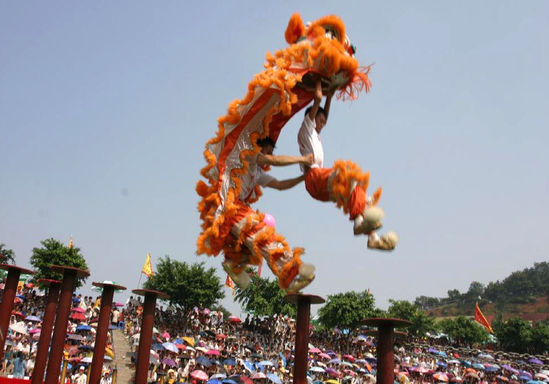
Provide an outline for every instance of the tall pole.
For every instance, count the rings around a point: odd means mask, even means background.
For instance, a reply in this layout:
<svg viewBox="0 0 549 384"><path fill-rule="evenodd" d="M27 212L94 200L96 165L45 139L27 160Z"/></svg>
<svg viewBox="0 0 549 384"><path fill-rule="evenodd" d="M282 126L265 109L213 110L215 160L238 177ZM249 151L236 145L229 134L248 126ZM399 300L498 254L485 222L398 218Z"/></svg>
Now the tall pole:
<svg viewBox="0 0 549 384"><path fill-rule="evenodd" d="M14 303L20 276L22 273L29 274L33 274L33 271L12 265L6 264L0 264L0 269L8 271L6 282L4 287L4 291L2 301L0 305L0 362L3 358L4 352L4 348L8 333L9 322Z"/></svg>
<svg viewBox="0 0 549 384"><path fill-rule="evenodd" d="M101 305L98 322L93 356L90 373L89 374L89 383L94 384L100 384L102 370L104 359L107 335L109 328L113 297L115 290L124 290L127 288L108 282L99 283L95 282L91 285L102 288Z"/></svg>
<svg viewBox="0 0 549 384"><path fill-rule="evenodd" d="M57 309L57 315L55 321L55 327L52 339L50 354L48 362L45 383L48 384L57 384L59 379L63 354L64 344L72 301L72 295L76 284L77 278L89 276L89 272L75 267L59 266L51 266L52 271L63 273L63 277L59 302Z"/></svg>
<svg viewBox="0 0 549 384"><path fill-rule="evenodd" d="M65 384L66 379L66 375L68 366L68 361L65 357L63 360L63 364L62 368L61 375L59 383L61 384Z"/></svg>
<svg viewBox="0 0 549 384"><path fill-rule="evenodd" d="M42 321L42 325L35 362L35 364L32 375L31 384L42 384L46 366L49 344L51 340L51 335L53 327L59 294L61 282L57 280L45 279L39 279L38 282L41 286L48 286L48 294L46 300L46 305Z"/></svg>
<svg viewBox="0 0 549 384"><path fill-rule="evenodd" d="M136 371L135 384L147 384L147 380L150 355L150 349L152 342L154 319L154 315L157 298L164 299L169 297L164 293L152 290L137 289L132 291L133 293L144 296L144 301L139 346L137 353Z"/></svg>
<svg viewBox="0 0 549 384"><path fill-rule="evenodd" d="M371 318L363 321L364 325L377 326L378 330L377 359L377 384L394 384L394 327L404 327L412 324L409 321L395 318Z"/></svg>
<svg viewBox="0 0 549 384"><path fill-rule="evenodd" d="M294 384L307 384L308 347L309 339L310 309L311 304L320 304L325 302L325 300L319 296L299 294L286 295L286 300L297 305L296 333L294 366L293 381Z"/></svg>

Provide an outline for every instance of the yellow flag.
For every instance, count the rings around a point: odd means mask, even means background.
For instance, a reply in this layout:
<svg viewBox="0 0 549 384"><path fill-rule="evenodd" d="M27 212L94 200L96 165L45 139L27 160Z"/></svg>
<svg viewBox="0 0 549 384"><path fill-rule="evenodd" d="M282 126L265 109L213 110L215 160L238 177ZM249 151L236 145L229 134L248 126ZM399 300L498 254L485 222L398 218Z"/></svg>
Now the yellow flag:
<svg viewBox="0 0 549 384"><path fill-rule="evenodd" d="M154 274L151 263L151 258L150 253L147 253L147 257L142 269L142 273L149 277L153 276Z"/></svg>

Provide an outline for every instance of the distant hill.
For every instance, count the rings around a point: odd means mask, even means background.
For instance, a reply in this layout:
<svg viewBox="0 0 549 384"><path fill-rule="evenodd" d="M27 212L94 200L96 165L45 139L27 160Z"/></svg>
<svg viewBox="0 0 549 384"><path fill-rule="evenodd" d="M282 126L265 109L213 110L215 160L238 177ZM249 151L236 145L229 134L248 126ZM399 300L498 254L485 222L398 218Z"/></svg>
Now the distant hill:
<svg viewBox="0 0 549 384"><path fill-rule="evenodd" d="M549 318L549 262L535 263L532 268L527 268L521 271L514 272L502 281L489 282L486 286L476 281L471 283L467 292L462 293L455 289L448 291L448 297L440 298L422 296L416 298L415 303L420 307L438 317L455 316L472 316L474 312L475 301L479 303L484 314L490 321L500 314L506 319L512 317L518 317L535 322Z"/></svg>

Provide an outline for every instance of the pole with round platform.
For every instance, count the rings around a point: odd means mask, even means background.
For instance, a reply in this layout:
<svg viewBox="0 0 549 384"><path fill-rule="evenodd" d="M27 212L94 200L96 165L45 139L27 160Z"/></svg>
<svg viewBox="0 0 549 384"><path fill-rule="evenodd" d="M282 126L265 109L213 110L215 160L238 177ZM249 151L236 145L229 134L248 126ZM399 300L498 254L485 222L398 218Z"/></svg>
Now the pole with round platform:
<svg viewBox="0 0 549 384"><path fill-rule="evenodd" d="M94 350L89 378L89 383L94 384L98 384L100 383L105 351L107 336L110 324L110 317L112 309L113 296L115 290L125 290L126 288L108 281L104 281L103 283L93 282L92 285L96 287L102 288L101 305L98 321L97 330L95 340Z"/></svg>
<svg viewBox="0 0 549 384"><path fill-rule="evenodd" d="M51 339L54 320L60 291L61 281L50 279L40 279L36 282L43 287L47 287L48 291L40 335L34 367L31 380L31 384L42 384L48 355L48 350Z"/></svg>
<svg viewBox="0 0 549 384"><path fill-rule="evenodd" d="M308 347L309 339L310 309L311 304L321 304L326 301L320 296L300 294L292 294L285 296L286 300L293 304L297 305L296 333L294 366L293 381L294 384L307 384Z"/></svg>
<svg viewBox="0 0 549 384"><path fill-rule="evenodd" d="M61 289L55 322L55 327L52 339L49 357L47 367L45 384L58 384L59 378L66 334L69 317L72 301L72 296L76 285L77 279L89 276L89 271L74 267L54 265L49 268L55 272L62 273L63 277L61 285Z"/></svg>
<svg viewBox="0 0 549 384"><path fill-rule="evenodd" d="M404 319L389 318L370 318L362 321L364 325L377 327L378 344L377 345L377 366L376 370L377 374L377 384L394 384L394 343L395 327L404 327L408 326L412 323Z"/></svg>
<svg viewBox="0 0 549 384"><path fill-rule="evenodd" d="M147 380L150 354L150 349L152 342L154 319L154 315L157 299L167 299L169 296L165 293L153 290L141 289L135 289L132 292L138 295L144 296L144 300L140 334L139 347L137 353L135 384L147 384Z"/></svg>
<svg viewBox="0 0 549 384"><path fill-rule="evenodd" d="M0 264L0 269L5 270L8 272L3 294L2 302L0 305L0 361L3 359L5 342L6 342L8 332L9 322L15 299L18 284L21 274L34 274L34 272L30 270L13 265L7 264Z"/></svg>

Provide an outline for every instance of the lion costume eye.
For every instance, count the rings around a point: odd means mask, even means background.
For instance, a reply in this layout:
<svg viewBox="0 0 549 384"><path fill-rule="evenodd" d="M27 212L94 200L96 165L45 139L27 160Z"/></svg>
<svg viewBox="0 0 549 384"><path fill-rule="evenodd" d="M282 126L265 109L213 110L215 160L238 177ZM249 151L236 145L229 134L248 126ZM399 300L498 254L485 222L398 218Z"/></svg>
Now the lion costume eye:
<svg viewBox="0 0 549 384"><path fill-rule="evenodd" d="M339 40L339 34L337 30L332 26L324 26L325 32L325 36L330 39L334 39Z"/></svg>

